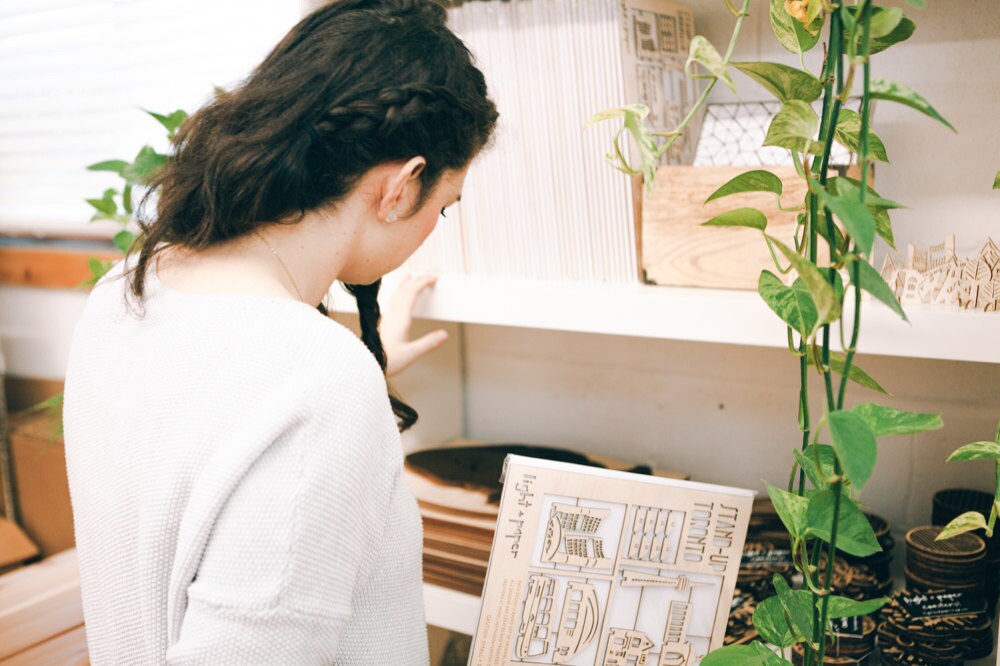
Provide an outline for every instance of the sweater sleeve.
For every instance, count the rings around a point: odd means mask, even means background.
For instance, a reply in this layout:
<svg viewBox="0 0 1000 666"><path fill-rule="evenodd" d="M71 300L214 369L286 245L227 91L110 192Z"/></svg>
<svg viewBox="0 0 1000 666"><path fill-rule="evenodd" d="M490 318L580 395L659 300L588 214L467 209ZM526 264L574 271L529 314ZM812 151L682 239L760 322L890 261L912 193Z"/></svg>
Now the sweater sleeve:
<svg viewBox="0 0 1000 666"><path fill-rule="evenodd" d="M177 641L167 653L169 664L270 663L318 664L335 662L340 638L351 617L357 594L366 584L378 551L401 462L398 436L386 396L384 380L368 362L346 368L306 389L310 412L302 425L285 433L267 447L240 482L217 517L193 582L187 587L188 604Z"/></svg>

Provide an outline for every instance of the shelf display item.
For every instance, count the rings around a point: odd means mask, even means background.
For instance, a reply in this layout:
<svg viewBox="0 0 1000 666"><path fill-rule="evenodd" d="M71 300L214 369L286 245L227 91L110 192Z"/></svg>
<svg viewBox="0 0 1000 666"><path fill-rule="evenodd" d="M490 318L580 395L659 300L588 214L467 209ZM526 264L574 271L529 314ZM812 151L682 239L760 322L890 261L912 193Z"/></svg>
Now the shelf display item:
<svg viewBox="0 0 1000 666"><path fill-rule="evenodd" d="M940 589L926 590L904 589L894 592L880 613L877 642L883 663L892 666L904 664L918 666L960 666L967 660L984 658L992 652L994 641L990 619L981 596L967 592Z"/></svg>
<svg viewBox="0 0 1000 666"><path fill-rule="evenodd" d="M511 455L505 463L501 501L478 622L468 663L484 666L530 663L616 666L630 664L678 666L699 664L709 650L722 645L736 584L753 497L751 491Z"/></svg>
<svg viewBox="0 0 1000 666"><path fill-rule="evenodd" d="M935 540L943 528L936 526L924 526L911 529L906 535L907 553L905 570L907 586L913 589L932 589L943 588L953 591L962 591L983 597L986 556L985 542L973 533L960 534L945 540Z"/></svg>
<svg viewBox="0 0 1000 666"><path fill-rule="evenodd" d="M985 515L989 514L994 497L986 492L971 489L953 488L939 491L934 494L932 520L933 525L946 525L952 520L962 514L971 511L977 511ZM986 542L984 591L991 614L996 611L1000 586L1000 538L995 533L993 537L987 537L985 531L980 529L972 532Z"/></svg>
<svg viewBox="0 0 1000 666"><path fill-rule="evenodd" d="M513 454L644 474L654 473L667 478L687 478L684 474L632 464L603 456L587 455L566 449L520 444L491 444L475 442L455 442L446 446L414 452L405 457L404 474L408 484L417 499L424 527L423 571L426 582L477 596L482 590L498 515L501 489L500 479L506 455Z"/></svg>
<svg viewBox="0 0 1000 666"><path fill-rule="evenodd" d="M991 238L987 238L976 255L959 259L956 253L956 238L952 233L941 243L924 250L912 243L908 244L905 258L895 258L890 254L886 255L880 272L902 304L934 305L987 312L1000 312L1000 249Z"/></svg>

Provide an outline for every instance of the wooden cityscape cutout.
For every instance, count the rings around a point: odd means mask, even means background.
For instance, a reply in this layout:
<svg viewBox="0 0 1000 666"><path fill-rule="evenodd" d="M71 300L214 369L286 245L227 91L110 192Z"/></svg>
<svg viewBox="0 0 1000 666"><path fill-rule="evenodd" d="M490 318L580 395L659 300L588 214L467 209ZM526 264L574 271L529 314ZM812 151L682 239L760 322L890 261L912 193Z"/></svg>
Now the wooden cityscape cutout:
<svg viewBox="0 0 1000 666"><path fill-rule="evenodd" d="M740 563L753 496L751 491L645 476L510 455L505 466L505 481L477 628L468 663L483 666L527 664L694 666L713 648L721 645Z"/></svg>
<svg viewBox="0 0 1000 666"><path fill-rule="evenodd" d="M905 261L899 263L888 253L881 269L881 275L893 290L901 304L929 304L989 312L1000 311L1000 249L989 237L975 257L958 259L955 249L956 244L955 235L949 235L944 242L922 250L914 244L908 244Z"/></svg>

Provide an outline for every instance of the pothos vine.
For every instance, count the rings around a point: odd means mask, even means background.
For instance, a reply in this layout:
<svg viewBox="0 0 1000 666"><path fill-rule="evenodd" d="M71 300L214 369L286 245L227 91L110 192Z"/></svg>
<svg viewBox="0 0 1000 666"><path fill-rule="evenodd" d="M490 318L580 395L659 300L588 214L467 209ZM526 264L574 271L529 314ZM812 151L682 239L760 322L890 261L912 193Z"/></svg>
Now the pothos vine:
<svg viewBox="0 0 1000 666"><path fill-rule="evenodd" d="M805 584L794 590L781 575L774 576L775 595L757 605L752 622L762 641L720 648L705 657L702 664L789 664L785 650L800 644L806 665L823 664L833 619L873 614L888 600L884 598L857 600L837 595L832 587L836 551L866 558L882 549L856 498L875 470L878 438L929 431L943 426L940 414L912 413L869 401L846 408L848 382L886 394L881 385L854 362L860 336L863 290L906 320L892 289L869 262L876 237L893 246L890 212L902 205L878 194L870 185L871 163L888 160L885 145L870 128L872 100L903 104L955 130L925 98L902 83L872 76L872 56L912 36L916 24L900 9L877 6L872 0L769 0L769 21L779 44L799 57L800 68L772 62L738 62L730 60L751 0L724 0L737 21L724 56L702 36L693 38L685 70L709 84L677 129L654 133L642 124L648 110L639 104L598 113L592 120L624 119L607 160L622 172L643 176L647 189L651 186L659 159L682 133L717 81L733 88L730 67L745 74L777 98L782 105L770 123L763 145L784 148L807 187L802 202L782 202L783 182L768 170L750 170L722 185L707 200L748 192L773 193L783 210L799 210L794 236L782 239L768 233L766 215L753 208L736 208L705 221L704 226L750 228L759 231L773 258L775 271L761 271L757 290L767 305L787 326L788 351L798 357L800 378L798 420L801 437L785 487L767 484L768 494L789 535L795 566ZM830 155L835 142L852 153L861 177L830 176ZM822 43L825 55L818 76L805 67L804 54ZM809 372L819 373L823 389L815 416L809 393ZM632 165L621 142L631 135L638 152L638 164ZM993 524L994 518L967 517L968 529ZM923 0L909 0L910 5L921 7Z"/></svg>

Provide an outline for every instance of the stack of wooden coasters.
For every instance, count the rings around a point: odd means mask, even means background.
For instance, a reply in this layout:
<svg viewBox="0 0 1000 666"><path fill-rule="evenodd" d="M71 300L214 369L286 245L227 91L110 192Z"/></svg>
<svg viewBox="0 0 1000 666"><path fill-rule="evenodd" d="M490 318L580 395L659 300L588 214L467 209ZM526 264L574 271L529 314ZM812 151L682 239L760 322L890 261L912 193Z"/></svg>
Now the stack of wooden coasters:
<svg viewBox="0 0 1000 666"><path fill-rule="evenodd" d="M737 580L737 586L745 593L760 601L774 594L773 577L776 572L791 582L795 571L790 547L786 544L753 539L746 541Z"/></svg>
<svg viewBox="0 0 1000 666"><path fill-rule="evenodd" d="M737 587L734 593L724 641L725 645L747 644L759 636L753 625L752 620L757 601L753 595Z"/></svg>
<svg viewBox="0 0 1000 666"><path fill-rule="evenodd" d="M985 561L986 550L984 541L979 537L970 533L961 534L953 538L939 541L935 539L943 529L937 525L912 528L906 535L907 557L905 572L907 585L911 590L944 589L955 592L963 592L983 596L984 591Z"/></svg>
<svg viewBox="0 0 1000 666"><path fill-rule="evenodd" d="M934 495L932 521L936 525L947 525L951 520L968 511L977 511L984 515L989 515L994 497L988 493L970 489L956 488L939 491ZM988 607L991 613L995 612L1000 591L1000 536L995 535L991 538L986 537L985 531L980 529L972 532L986 541L985 586L985 594Z"/></svg>
<svg viewBox="0 0 1000 666"><path fill-rule="evenodd" d="M974 593L942 590L904 590L893 593L890 601L882 610L878 627L878 643L883 663L892 666L905 664L916 666L960 666L967 660L983 658L992 653L993 641L991 622L982 597Z"/></svg>
<svg viewBox="0 0 1000 666"><path fill-rule="evenodd" d="M824 655L823 664L834 666L857 666L870 663L869 658L875 647L876 629L876 622L871 616L843 618L833 620L833 631L832 642L828 645ZM803 645L799 644L792 649L792 662L797 666L804 663L804 650Z"/></svg>

